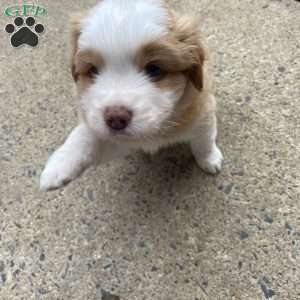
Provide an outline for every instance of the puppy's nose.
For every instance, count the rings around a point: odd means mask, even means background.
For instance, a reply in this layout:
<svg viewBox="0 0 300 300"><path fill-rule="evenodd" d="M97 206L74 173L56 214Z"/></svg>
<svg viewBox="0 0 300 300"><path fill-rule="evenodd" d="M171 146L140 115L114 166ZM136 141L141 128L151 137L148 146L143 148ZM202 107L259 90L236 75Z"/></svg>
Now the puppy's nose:
<svg viewBox="0 0 300 300"><path fill-rule="evenodd" d="M114 107L109 107L105 110L104 114L104 118L106 123L109 128L118 131L125 130L123 129L127 128L132 118L132 112L126 108L122 106L112 106Z"/></svg>

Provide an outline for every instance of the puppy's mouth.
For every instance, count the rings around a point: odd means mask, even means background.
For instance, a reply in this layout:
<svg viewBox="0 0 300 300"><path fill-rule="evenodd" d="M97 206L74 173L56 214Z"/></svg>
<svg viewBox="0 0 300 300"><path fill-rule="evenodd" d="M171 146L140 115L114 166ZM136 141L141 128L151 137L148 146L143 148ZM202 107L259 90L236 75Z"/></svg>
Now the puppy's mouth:
<svg viewBox="0 0 300 300"><path fill-rule="evenodd" d="M143 142L152 141L158 136L159 132L160 131L152 130L145 130L147 131L140 130L136 130L133 125L133 127L129 127L123 130L118 131L109 129L109 131L107 135L107 140L112 141L110 142L125 143L138 143Z"/></svg>
<svg viewBox="0 0 300 300"><path fill-rule="evenodd" d="M157 139L159 138L168 137L172 136L174 132L173 132L175 127L174 126L170 127L166 127L154 128L146 130L138 130L133 126L133 128L129 127L121 131L119 131L109 130L108 137L107 135L108 140L118 142L138 143L149 142L153 142Z"/></svg>
<svg viewBox="0 0 300 300"><path fill-rule="evenodd" d="M134 136L131 132L130 134L130 130L126 129L118 131L110 129L109 130L109 135L108 135L110 139L133 139L134 137Z"/></svg>
<svg viewBox="0 0 300 300"><path fill-rule="evenodd" d="M134 142L148 139L151 137L149 136L141 133L133 132L129 129L126 129L121 131L109 130L108 139L112 141L125 142Z"/></svg>

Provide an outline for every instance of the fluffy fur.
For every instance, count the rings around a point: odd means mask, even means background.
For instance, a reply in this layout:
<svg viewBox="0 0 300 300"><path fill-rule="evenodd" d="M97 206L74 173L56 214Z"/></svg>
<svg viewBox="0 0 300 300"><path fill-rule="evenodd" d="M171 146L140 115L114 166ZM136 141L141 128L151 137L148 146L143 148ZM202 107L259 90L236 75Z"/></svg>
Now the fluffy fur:
<svg viewBox="0 0 300 300"><path fill-rule="evenodd" d="M78 89L80 113L80 124L73 131L62 146L53 154L41 176L41 189L48 190L59 188L78 177L89 166L124 156L138 148L152 153L162 147L181 142L189 143L197 162L202 169L213 174L220 171L222 163L222 155L216 144L217 128L215 113L216 106L213 91L213 81L207 58L196 24L190 18L176 15L163 0L103 0L85 15L73 19L72 24L71 55L72 73ZM106 113L108 109L112 111L127 111L130 120L120 120L127 123L122 130L114 130L108 125Z"/></svg>

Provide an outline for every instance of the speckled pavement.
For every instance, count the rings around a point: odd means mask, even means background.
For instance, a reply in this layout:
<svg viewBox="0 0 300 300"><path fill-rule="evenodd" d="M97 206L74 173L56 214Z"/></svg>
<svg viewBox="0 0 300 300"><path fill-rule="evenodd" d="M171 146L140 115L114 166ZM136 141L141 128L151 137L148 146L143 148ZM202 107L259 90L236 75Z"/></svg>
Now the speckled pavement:
<svg viewBox="0 0 300 300"><path fill-rule="evenodd" d="M244 300L267 299L290 300L300 299L300 150L300 2L293 0L226 0L185 0L170 1L181 11L192 12L200 18L202 30L214 54L219 106L219 142L226 158L223 172L217 177L208 176L198 169L188 148L179 146L151 157L141 154L88 171L83 177L63 190L46 194L39 191L38 184L40 173L49 154L61 143L76 123L75 91L69 70L67 47L69 14L91 6L95 1L66 0L60 1L53 0L40 2L48 8L48 16L37 19L47 28L37 49L11 47L8 34L2 29L0 34L0 299L84 300ZM0 25L3 29L12 19L0 16ZM1 0L1 9L16 2Z"/></svg>

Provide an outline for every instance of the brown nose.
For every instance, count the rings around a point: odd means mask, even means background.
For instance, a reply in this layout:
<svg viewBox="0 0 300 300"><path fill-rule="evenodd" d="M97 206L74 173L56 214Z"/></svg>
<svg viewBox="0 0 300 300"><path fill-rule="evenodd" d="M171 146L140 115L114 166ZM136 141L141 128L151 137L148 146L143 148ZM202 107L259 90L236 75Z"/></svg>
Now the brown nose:
<svg viewBox="0 0 300 300"><path fill-rule="evenodd" d="M104 118L106 123L109 128L118 131L125 130L123 129L127 128L132 118L132 112L130 111L126 108L122 106L112 106L114 107L109 107L105 110L104 114Z"/></svg>

